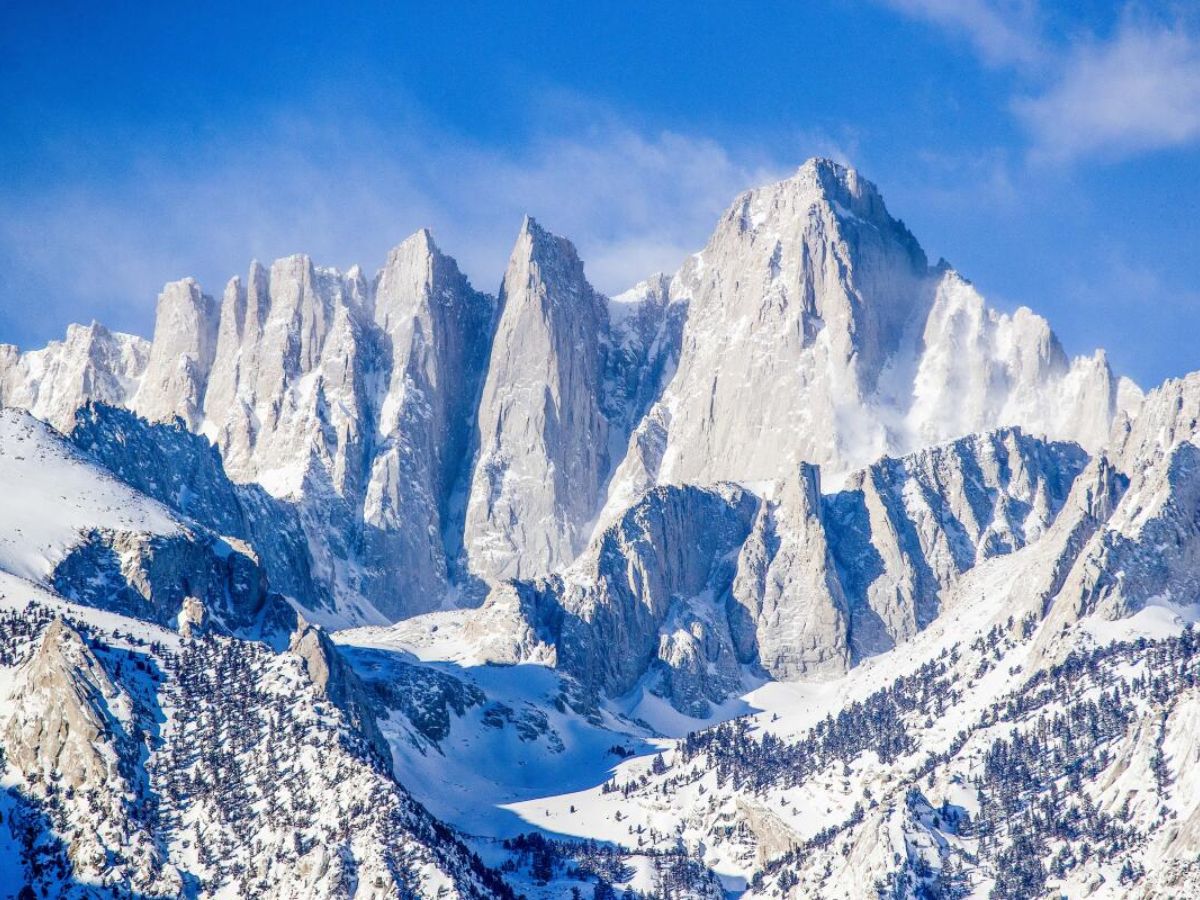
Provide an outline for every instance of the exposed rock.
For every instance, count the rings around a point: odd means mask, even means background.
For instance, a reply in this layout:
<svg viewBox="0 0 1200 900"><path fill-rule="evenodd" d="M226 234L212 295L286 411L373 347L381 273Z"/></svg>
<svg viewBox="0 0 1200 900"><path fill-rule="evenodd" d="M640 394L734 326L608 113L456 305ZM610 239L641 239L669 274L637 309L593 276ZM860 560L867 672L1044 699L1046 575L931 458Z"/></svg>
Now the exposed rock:
<svg viewBox="0 0 1200 900"><path fill-rule="evenodd" d="M180 872L168 861L148 819L149 788L138 759L142 749L134 736L133 700L114 681L78 632L58 617L45 630L35 654L15 674L15 683L5 705L7 717L3 724L4 759L26 797L54 810L63 825L59 830L70 865L77 879L145 895L172 896L183 890ZM36 846L36 825L25 822L30 849ZM51 848L43 847L37 854L52 854Z"/></svg>
<svg viewBox="0 0 1200 900"><path fill-rule="evenodd" d="M266 578L249 547L187 528L170 536L96 529L87 534L55 568L51 581L56 591L76 602L175 627L187 604L198 601L231 632L245 633L253 628L267 605L269 595Z"/></svg>
<svg viewBox="0 0 1200 900"><path fill-rule="evenodd" d="M731 589L730 623L743 663L756 661L770 676L781 679L842 672L849 666L849 609L830 550L819 480L819 470L805 463L794 478L784 484L778 500L762 503L752 531L739 552L737 574Z"/></svg>
<svg viewBox="0 0 1200 900"><path fill-rule="evenodd" d="M527 217L510 258L500 298L501 310L479 410L480 448L467 509L465 540L472 568L490 578L528 577L552 571L572 561L588 537L585 526L598 512L607 469L610 422L603 409L603 383L607 363L604 339L609 327L606 303L585 280L582 264L570 242L548 233Z"/></svg>
<svg viewBox="0 0 1200 900"><path fill-rule="evenodd" d="M217 344L218 310L212 298L204 294L194 278L167 284L159 298L154 335L146 368L137 393L132 400L132 406L142 415L152 420L169 420L178 415L192 430L200 425L205 391Z"/></svg>
<svg viewBox="0 0 1200 900"><path fill-rule="evenodd" d="M89 400L123 406L131 401L147 364L151 343L141 338L109 331L101 325L94 323L90 326L70 325L64 342L52 342L42 349L22 353L13 345L0 345L0 405L24 408L61 431L68 431L73 423L76 411Z"/></svg>

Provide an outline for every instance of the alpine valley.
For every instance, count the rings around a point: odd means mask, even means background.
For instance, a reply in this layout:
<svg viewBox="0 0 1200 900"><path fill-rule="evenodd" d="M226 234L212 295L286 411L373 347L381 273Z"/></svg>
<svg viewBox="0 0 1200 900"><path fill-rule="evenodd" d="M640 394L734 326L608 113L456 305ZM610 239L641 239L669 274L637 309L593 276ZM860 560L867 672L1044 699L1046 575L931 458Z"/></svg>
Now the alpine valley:
<svg viewBox="0 0 1200 900"><path fill-rule="evenodd" d="M42 350L0 345L0 895L15 897L518 898L1191 898L1200 896L1200 600L1200 373L1143 391L1096 355L1070 359L1045 321L1028 309L999 313L944 260L934 264L870 182L848 167L814 158L785 180L737 196L700 252L612 298L594 290L572 243L525 219L496 295L479 292L424 230L400 243L375 274L328 269L301 255L259 264L212 293L190 278L162 288L152 340L79 324Z"/></svg>

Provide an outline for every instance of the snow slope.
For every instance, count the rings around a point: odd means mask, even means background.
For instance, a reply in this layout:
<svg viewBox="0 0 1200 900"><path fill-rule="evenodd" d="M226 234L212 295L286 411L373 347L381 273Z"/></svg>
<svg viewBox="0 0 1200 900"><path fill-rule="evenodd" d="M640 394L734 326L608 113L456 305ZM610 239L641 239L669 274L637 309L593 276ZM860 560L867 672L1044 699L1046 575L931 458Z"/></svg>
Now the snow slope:
<svg viewBox="0 0 1200 900"><path fill-rule="evenodd" d="M81 532L96 528L167 535L176 534L179 525L167 509L126 486L65 443L57 433L31 415L15 409L0 409L0 488L3 492L4 529L0 537L0 568L30 580L45 580L71 547L81 540Z"/></svg>

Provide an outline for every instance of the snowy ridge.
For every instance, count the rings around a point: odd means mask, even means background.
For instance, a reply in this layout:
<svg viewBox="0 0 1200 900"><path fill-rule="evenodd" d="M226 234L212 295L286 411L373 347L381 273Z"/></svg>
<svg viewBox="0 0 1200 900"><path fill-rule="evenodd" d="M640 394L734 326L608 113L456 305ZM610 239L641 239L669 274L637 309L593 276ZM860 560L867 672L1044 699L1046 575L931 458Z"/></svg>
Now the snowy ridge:
<svg viewBox="0 0 1200 900"><path fill-rule="evenodd" d="M458 615L455 653L473 660L504 664L547 663L570 675L596 696L620 697L648 678L648 688L687 714L700 717L763 676L786 679L840 675L856 662L911 639L938 617L963 574L987 558L1013 552L1038 539L1055 521L1088 457L1077 445L1047 443L1012 429L968 438L898 459L886 459L848 477L844 490L821 495L818 468L807 465L763 499L737 486L655 488L601 534L572 566L555 576L503 584L493 590L481 608ZM410 634L420 619L395 626L396 634Z"/></svg>

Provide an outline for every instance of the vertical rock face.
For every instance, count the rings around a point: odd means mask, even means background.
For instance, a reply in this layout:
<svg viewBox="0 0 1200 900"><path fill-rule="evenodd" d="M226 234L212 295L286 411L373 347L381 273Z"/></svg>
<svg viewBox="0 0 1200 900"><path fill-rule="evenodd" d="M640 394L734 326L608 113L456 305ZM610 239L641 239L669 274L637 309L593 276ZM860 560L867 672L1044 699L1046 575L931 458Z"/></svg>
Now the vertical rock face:
<svg viewBox="0 0 1200 900"><path fill-rule="evenodd" d="M368 316L366 284L355 269L346 274L314 266L307 256L295 256L276 261L266 273L258 264L251 267L245 291L236 281L225 291L212 374L213 390L204 398L205 431L213 436L233 478L258 481L278 496L300 496L315 464L323 480L340 496L361 486L370 415L365 380L374 358L363 325Z"/></svg>
<svg viewBox="0 0 1200 900"><path fill-rule="evenodd" d="M597 514L608 466L609 421L602 408L608 317L605 302L587 283L580 260L570 242L549 234L527 217L512 253L501 292L501 309L479 411L480 448L467 509L465 540L472 567L487 578L527 577L552 570L571 561L587 539L587 523Z"/></svg>
<svg viewBox="0 0 1200 900"><path fill-rule="evenodd" d="M269 303L268 272L256 261L251 264L248 278L245 282L235 277L227 284L223 297L220 311L215 359L220 361L210 372L205 399L206 407L214 411L228 411L236 408L239 400L239 387L244 377L249 380L257 360L259 343L262 336L262 329ZM250 437L244 430L233 429L243 444L248 444Z"/></svg>
<svg viewBox="0 0 1200 900"><path fill-rule="evenodd" d="M785 483L777 501L763 502L751 533L739 552L737 575L731 587L731 624L743 662L755 660L772 677L785 679L845 671L849 664L849 610L833 561L825 524L818 468L802 464L795 478Z"/></svg>
<svg viewBox="0 0 1200 900"><path fill-rule="evenodd" d="M376 444L364 501L364 518L373 558L388 559L421 579L419 593L431 598L439 597L447 590L448 564L456 558L461 545L465 485L474 441L474 416L487 355L493 315L493 299L472 289L453 261L440 252L424 230L394 249L375 284L374 319L391 351L390 376L379 407Z"/></svg>
<svg viewBox="0 0 1200 900"><path fill-rule="evenodd" d="M154 336L146 368L131 406L150 420L168 420L178 415L189 428L197 429L201 420L205 391L217 344L218 309L212 298L204 294L194 278L167 284L159 298Z"/></svg>

